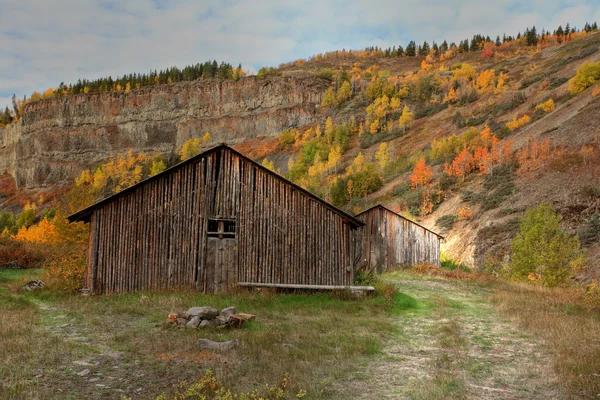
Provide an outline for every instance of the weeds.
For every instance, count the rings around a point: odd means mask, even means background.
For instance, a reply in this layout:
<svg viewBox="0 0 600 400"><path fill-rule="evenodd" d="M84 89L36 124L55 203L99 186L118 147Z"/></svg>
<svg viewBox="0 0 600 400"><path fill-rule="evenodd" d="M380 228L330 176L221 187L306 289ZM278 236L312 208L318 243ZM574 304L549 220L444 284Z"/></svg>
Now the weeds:
<svg viewBox="0 0 600 400"><path fill-rule="evenodd" d="M543 339L551 353L554 354L554 368L560 380L568 389L573 397L594 398L600 391L600 341L600 316L597 311L591 311L586 301L592 301L595 308L600 306L597 284L589 286L586 294L574 289L551 289L518 285L506 285L492 297L501 313L515 320L530 332Z"/></svg>

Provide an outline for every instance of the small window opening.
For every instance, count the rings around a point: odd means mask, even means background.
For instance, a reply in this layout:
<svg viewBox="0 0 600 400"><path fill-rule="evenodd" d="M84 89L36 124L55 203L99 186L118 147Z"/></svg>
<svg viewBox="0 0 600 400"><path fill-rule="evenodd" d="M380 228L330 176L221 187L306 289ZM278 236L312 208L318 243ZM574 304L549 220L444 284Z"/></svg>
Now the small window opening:
<svg viewBox="0 0 600 400"><path fill-rule="evenodd" d="M208 222L207 233L208 237L229 238L235 238L236 228L236 221L229 219L223 219L209 218Z"/></svg>

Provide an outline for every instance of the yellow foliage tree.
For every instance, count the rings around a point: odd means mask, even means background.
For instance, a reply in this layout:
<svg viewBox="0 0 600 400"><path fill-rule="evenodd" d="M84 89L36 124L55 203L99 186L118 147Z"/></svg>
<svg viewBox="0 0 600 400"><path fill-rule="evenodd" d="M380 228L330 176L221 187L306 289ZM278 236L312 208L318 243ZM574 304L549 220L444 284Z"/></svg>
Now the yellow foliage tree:
<svg viewBox="0 0 600 400"><path fill-rule="evenodd" d="M404 133L408 128L413 119L413 113L408 106L405 106L399 119L399 124Z"/></svg>
<svg viewBox="0 0 600 400"><path fill-rule="evenodd" d="M261 165L266 168L272 171L275 171L275 167L274 162L268 159L269 158L264 158L261 164Z"/></svg>
<svg viewBox="0 0 600 400"><path fill-rule="evenodd" d="M378 164L381 169L385 169L388 164L389 164L390 158L390 150L388 145L387 142L382 142L379 146L378 150L375 154L375 159L377 160Z"/></svg>
<svg viewBox="0 0 600 400"><path fill-rule="evenodd" d="M495 88L496 84L496 77L494 69L489 69L481 72L478 76L476 82L476 86L478 90L482 92L486 92L491 90Z"/></svg>
<svg viewBox="0 0 600 400"><path fill-rule="evenodd" d="M369 130L371 134L375 134L378 132L380 127L380 123L379 119L375 119L370 125Z"/></svg>
<svg viewBox="0 0 600 400"><path fill-rule="evenodd" d="M54 244L58 243L60 239L55 225L48 221L46 217L41 220L39 224L28 227L23 226L18 232L15 237L16 240L27 242L37 243Z"/></svg>

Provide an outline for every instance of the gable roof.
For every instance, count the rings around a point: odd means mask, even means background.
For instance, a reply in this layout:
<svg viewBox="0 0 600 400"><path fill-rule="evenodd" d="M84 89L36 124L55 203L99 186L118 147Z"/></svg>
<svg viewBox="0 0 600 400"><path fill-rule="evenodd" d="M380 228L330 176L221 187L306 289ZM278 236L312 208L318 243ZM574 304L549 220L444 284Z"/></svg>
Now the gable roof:
<svg viewBox="0 0 600 400"><path fill-rule="evenodd" d="M67 217L70 222L80 221L89 222L92 212L96 209L112 201L129 194L141 186L147 183L175 172L185 166L199 160L208 154L224 149L227 149L246 161L263 171L281 180L290 185L312 199L322 204L327 208L336 213L349 222L352 226L357 227L365 225L362 221L327 202L305 189L263 166L257 162L246 156L225 143L221 143L202 152L169 168L162 172L151 177L149 177L113 195L100 200L85 208Z"/></svg>
<svg viewBox="0 0 600 400"><path fill-rule="evenodd" d="M445 237L420 224L407 218L402 215L395 212L386 207L381 204L378 204L356 215L357 219L360 215L367 213L374 209L379 208L396 215L403 219L408 221L432 233L442 239Z"/></svg>

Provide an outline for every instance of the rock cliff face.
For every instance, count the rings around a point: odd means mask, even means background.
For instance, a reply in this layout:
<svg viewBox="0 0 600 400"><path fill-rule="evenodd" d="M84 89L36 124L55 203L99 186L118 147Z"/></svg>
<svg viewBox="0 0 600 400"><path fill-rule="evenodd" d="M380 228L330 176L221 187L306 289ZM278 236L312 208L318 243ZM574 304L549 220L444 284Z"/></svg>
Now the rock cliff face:
<svg viewBox="0 0 600 400"><path fill-rule="evenodd" d="M154 87L131 92L100 93L45 100L27 105L19 122L0 130L0 172L8 172L14 176L19 187L33 188L69 182L85 168L92 167L114 156L128 151L163 152L175 151L188 139L210 132L213 142L234 143L263 136L272 136L285 129L313 122L318 116L318 108L327 84L314 79L276 78L261 80L250 77L237 81L202 80Z"/></svg>

